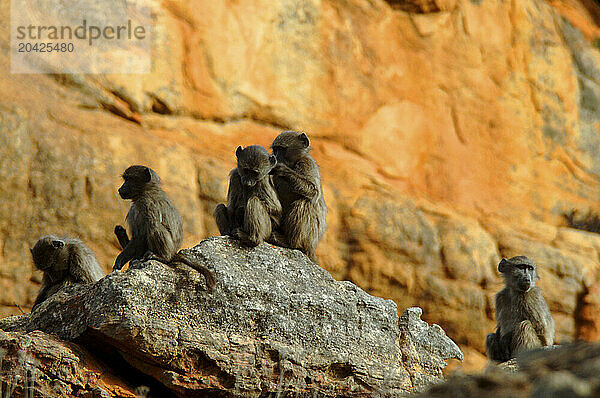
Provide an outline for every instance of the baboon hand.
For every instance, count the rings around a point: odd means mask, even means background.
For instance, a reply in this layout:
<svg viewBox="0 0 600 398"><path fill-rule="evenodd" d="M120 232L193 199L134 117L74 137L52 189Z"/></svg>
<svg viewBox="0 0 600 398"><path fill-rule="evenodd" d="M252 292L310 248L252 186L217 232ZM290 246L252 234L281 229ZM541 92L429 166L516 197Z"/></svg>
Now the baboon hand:
<svg viewBox="0 0 600 398"><path fill-rule="evenodd" d="M290 170L288 166L282 163L277 163L271 170L269 173L271 175L280 175L284 174L289 170Z"/></svg>

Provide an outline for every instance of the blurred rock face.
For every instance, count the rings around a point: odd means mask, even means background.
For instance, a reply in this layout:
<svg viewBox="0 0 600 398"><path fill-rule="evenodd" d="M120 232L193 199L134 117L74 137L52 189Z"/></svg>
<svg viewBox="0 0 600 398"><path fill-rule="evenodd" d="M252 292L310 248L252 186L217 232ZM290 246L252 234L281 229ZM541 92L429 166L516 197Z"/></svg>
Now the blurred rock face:
<svg viewBox="0 0 600 398"><path fill-rule="evenodd" d="M417 304L424 308L426 321L439 323L458 344L482 353L485 334L493 329L493 296L502 286L495 267L501 257L525 254L538 262L542 288L556 320L558 342L599 336L597 286L600 236L560 227L563 214L574 208L597 208L600 169L598 121L600 53L581 32L595 32L582 19L564 19L542 0L429 2L337 1L286 0L229 3L205 1L167 2L155 9L154 72L149 75L0 75L0 261L0 313L17 314L15 303L26 309L35 297L40 276L33 273L27 248L46 232L78 235L93 249L106 269L113 263L118 248L111 229L124 220L128 205L116 195L122 171L132 163L147 164L161 175L166 191L184 216L187 247L218 232L211 215L215 203L225 200L228 171L235 166L235 147L252 144L267 146L282 129L306 130L322 172L329 228L317 251L322 266L339 279L350 279L373 294L395 300L400 309ZM9 40L8 27L1 27L0 38L6 50ZM2 70L9 70L9 53L0 51Z"/></svg>

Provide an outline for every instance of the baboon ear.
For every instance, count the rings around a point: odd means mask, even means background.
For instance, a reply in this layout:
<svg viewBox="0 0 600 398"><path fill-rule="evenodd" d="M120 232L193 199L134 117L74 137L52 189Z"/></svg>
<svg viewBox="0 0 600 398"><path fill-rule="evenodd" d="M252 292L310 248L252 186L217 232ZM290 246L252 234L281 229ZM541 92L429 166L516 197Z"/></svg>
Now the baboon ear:
<svg viewBox="0 0 600 398"><path fill-rule="evenodd" d="M240 157L243 150L243 147L242 146L238 146L236 150L236 157L238 158Z"/></svg>
<svg viewBox="0 0 600 398"><path fill-rule="evenodd" d="M271 167L274 167L276 165L277 161L275 156L274 155L270 155L272 156L269 156L269 160Z"/></svg>
<svg viewBox="0 0 600 398"><path fill-rule="evenodd" d="M61 240L53 240L51 243L53 248L58 249L64 247L64 242Z"/></svg>
<svg viewBox="0 0 600 398"><path fill-rule="evenodd" d="M507 260L503 258L500 262L498 266L498 271L501 273L507 272L509 270L510 264Z"/></svg>
<svg viewBox="0 0 600 398"><path fill-rule="evenodd" d="M310 144L309 139L305 133L301 133L298 137L299 141L302 143L305 148L308 148Z"/></svg>
<svg viewBox="0 0 600 398"><path fill-rule="evenodd" d="M149 168L147 167L145 167L143 172L143 176L146 183L150 182L152 178L152 174Z"/></svg>

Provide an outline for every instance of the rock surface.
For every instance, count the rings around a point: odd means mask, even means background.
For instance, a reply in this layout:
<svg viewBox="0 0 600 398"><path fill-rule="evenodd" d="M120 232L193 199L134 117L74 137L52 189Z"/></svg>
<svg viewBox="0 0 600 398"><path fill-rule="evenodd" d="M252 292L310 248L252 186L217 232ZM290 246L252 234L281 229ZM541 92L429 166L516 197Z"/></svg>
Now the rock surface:
<svg viewBox="0 0 600 398"><path fill-rule="evenodd" d="M320 396L364 396L375 392L396 395L402 392L421 391L432 383L443 379L442 372L446 359L464 357L459 349L438 325L430 326L420 320L421 309L409 308L399 319L394 301L370 296L352 283L335 281L329 273L310 261L299 251L278 248L265 244L253 249L245 249L229 238L215 237L204 241L186 253L216 273L217 285L212 293L207 292L202 275L184 265L171 267L156 262L136 263L126 271L113 273L93 285L66 288L43 304L35 312L0 320L0 328L21 340L39 336L37 329L68 341L74 341L91 352L104 353L110 348L120 351L128 364L177 396L186 397L202 393L226 393L235 396L255 396L269 393L316 394ZM110 364L120 362L114 355L106 360ZM111 396L122 396L109 389L105 391ZM130 385L134 382L121 375Z"/></svg>
<svg viewBox="0 0 600 398"><path fill-rule="evenodd" d="M77 344L63 341L40 331L34 331L29 333L5 332L0 331L0 357L2 384L0 393L7 397L31 397L92 398L119 397L138 398L139 387L124 381L122 375L116 375L117 369L108 366ZM129 379L136 380L130 373Z"/></svg>
<svg viewBox="0 0 600 398"><path fill-rule="evenodd" d="M432 387L426 392L416 396L421 398L464 397L468 398L491 397L512 397L517 398L536 397L600 397L600 343L575 343L551 349L544 349L526 352L508 365L492 366L484 373L476 375L457 375L451 378L446 382Z"/></svg>
<svg viewBox="0 0 600 398"><path fill-rule="evenodd" d="M399 308L422 306L426 322L440 324L459 345L482 358L484 336L494 328L493 296L502 286L495 267L500 257L521 254L535 259L540 267L541 285L557 322L558 341L598 338L600 236L564 228L563 213L575 209L600 211L600 143L598 107L600 103L600 53L596 46L598 5L593 1L493 0L306 0L222 2L197 0L153 2L154 71L147 75L10 75L9 24L0 25L0 300L0 315L14 315L30 308L39 287L40 274L33 271L28 248L44 233L77 235L95 250L104 268L109 271L119 249L112 229L123 222L128 206L116 193L122 171L132 163L146 164L158 171L172 200L183 215L187 247L218 232L211 215L214 204L225 200L228 171L234 166L237 145L259 144L267 147L283 128L306 129L322 172L329 228L317 251L319 262L338 279L349 279L371 294L394 300ZM0 17L9 22L9 0L1 0Z"/></svg>

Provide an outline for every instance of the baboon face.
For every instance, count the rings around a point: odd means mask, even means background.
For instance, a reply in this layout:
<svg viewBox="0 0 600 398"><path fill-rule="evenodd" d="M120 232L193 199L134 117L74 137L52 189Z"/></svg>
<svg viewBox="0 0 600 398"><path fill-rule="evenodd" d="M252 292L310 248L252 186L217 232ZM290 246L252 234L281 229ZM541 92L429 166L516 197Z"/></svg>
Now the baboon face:
<svg viewBox="0 0 600 398"><path fill-rule="evenodd" d="M151 185L160 185L160 180L157 174L151 169L145 166L134 165L126 169L122 176L124 181L122 185L118 190L120 196L124 199L134 199L141 193Z"/></svg>
<svg viewBox="0 0 600 398"><path fill-rule="evenodd" d="M310 143L307 134L293 131L285 131L275 138L272 144L271 148L278 162L286 164L289 166L294 164L303 156L308 152Z"/></svg>
<svg viewBox="0 0 600 398"><path fill-rule="evenodd" d="M239 171L241 179L243 185L250 187L254 186L259 181L266 177L273 168L277 161L275 156L270 156L266 149L260 146L254 145L244 148L239 146L236 151L238 173Z"/></svg>
<svg viewBox="0 0 600 398"><path fill-rule="evenodd" d="M534 262L525 256L518 256L507 260L506 259L502 259L498 267L499 272L503 275L506 280L507 285L520 292L528 292L531 288L535 287L538 278L536 266Z"/></svg>
<svg viewBox="0 0 600 398"><path fill-rule="evenodd" d="M38 269L43 271L51 268L56 261L56 259L65 245L64 241L52 235L42 237L38 240L34 247L29 249L32 255L34 266Z"/></svg>

